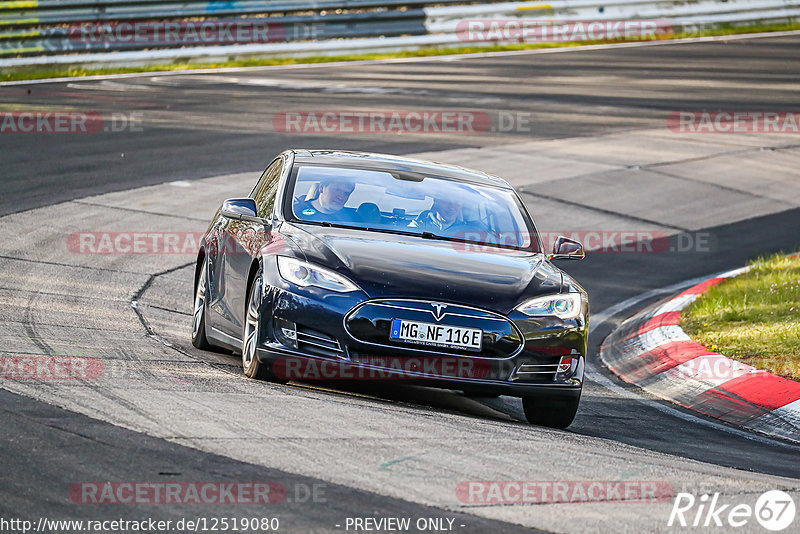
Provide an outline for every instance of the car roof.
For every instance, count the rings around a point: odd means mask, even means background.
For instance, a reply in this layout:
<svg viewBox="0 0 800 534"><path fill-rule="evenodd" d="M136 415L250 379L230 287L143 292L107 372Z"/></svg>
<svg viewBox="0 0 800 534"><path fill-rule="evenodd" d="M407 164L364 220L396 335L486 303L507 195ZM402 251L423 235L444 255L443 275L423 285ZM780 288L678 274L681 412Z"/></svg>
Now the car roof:
<svg viewBox="0 0 800 534"><path fill-rule="evenodd" d="M350 151L317 149L313 150L301 149L292 149L295 155L295 164L308 164L338 167L368 169L390 171L402 171L418 173L449 179L454 181L467 182L511 189L513 188L502 178L479 171L443 163L419 160L396 155Z"/></svg>

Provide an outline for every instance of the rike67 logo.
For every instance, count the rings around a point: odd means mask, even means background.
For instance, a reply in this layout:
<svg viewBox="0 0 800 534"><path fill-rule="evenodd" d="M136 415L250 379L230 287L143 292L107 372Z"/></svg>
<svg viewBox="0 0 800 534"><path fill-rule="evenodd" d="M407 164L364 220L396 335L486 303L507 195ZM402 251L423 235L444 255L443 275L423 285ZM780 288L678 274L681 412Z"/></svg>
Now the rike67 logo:
<svg viewBox="0 0 800 534"><path fill-rule="evenodd" d="M760 495L753 506L745 503L721 503L719 492L712 495L704 494L698 498L694 494L681 492L676 495L668 522L669 527L722 527L726 529L737 528L747 525L754 519L765 529L775 532L784 530L793 524L796 512L795 502L788 493L778 490L771 490Z"/></svg>

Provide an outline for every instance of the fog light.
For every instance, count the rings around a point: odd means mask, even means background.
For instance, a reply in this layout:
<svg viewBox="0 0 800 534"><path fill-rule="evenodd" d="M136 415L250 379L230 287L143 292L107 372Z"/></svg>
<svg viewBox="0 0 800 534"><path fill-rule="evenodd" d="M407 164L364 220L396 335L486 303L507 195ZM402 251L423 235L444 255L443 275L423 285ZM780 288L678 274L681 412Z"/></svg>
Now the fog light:
<svg viewBox="0 0 800 534"><path fill-rule="evenodd" d="M282 319L275 318L275 332L277 340L282 344L293 349L298 349L297 340L297 332L295 323Z"/></svg>
<svg viewBox="0 0 800 534"><path fill-rule="evenodd" d="M578 357L570 356L565 356L560 359L557 369L556 376L556 380L564 380L569 378L576 372L579 361Z"/></svg>

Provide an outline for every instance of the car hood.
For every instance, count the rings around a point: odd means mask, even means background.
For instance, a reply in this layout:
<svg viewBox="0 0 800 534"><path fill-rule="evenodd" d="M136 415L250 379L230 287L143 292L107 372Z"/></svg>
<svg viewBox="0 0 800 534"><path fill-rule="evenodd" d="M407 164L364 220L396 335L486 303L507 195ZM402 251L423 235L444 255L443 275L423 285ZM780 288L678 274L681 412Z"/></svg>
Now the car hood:
<svg viewBox="0 0 800 534"><path fill-rule="evenodd" d="M358 285L372 298L419 298L466 304L507 314L525 299L540 295L560 292L562 287L561 272L545 261L542 254L378 232L286 223L281 230L305 252L307 260L333 269L349 278Z"/></svg>

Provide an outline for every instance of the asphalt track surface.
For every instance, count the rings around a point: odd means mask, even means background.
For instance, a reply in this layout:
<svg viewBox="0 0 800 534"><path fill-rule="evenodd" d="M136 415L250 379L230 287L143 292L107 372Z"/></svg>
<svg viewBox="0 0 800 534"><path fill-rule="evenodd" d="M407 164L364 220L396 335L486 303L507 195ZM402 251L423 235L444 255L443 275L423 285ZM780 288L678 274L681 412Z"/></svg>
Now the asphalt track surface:
<svg viewBox="0 0 800 534"><path fill-rule="evenodd" d="M80 135L9 135L2 138L3 178L0 188L0 215L99 193L173 180L187 180L263 168L266 158L289 147L353 149L404 154L467 146L496 146L533 139L550 139L663 126L665 114L675 110L796 110L796 84L800 66L796 36L790 37L560 53L438 61L347 65L275 70L267 69L214 75L143 77L140 84L111 80L100 85L81 81L0 88L4 111L24 106L55 110L98 111L105 114L141 112L145 132L111 132L92 135L90 143ZM346 136L282 134L269 127L276 111L354 109L387 110L421 107L430 110L475 110L530 114L531 132L425 136L369 135Z"/></svg>
<svg viewBox="0 0 800 534"><path fill-rule="evenodd" d="M231 73L150 77L103 82L75 82L0 88L4 111L20 106L48 109L96 110L104 114L142 112L144 132L109 132L92 135L2 135L3 171L0 186L0 214L6 215L93 195L177 180L190 180L262 168L270 156L290 146L342 148L405 154L472 147L497 147L530 140L583 137L663 126L665 115L674 110L795 110L800 71L799 37L771 38L535 55L277 70L261 69ZM64 500L65 488L77 480L157 480L178 477L184 480L281 480L298 484L314 484L314 479L209 454L95 420L18 395L1 392L0 408L3 431L0 506L2 516L111 518L130 512L112 507L75 506ZM589 381L579 417L565 435L583 435L710 464L796 479L800 477L799 449L770 440L755 440L675 416L632 398L606 395L602 387ZM639 255L597 254L580 263L566 266L589 290L595 312L647 291L739 266L755 255L797 248L800 210L795 208L704 229L716 235L715 253ZM532 114L535 128L528 132L419 136L331 135L284 134L265 127L276 110L352 109L354 100L359 108L386 110L419 106L428 109L465 109ZM290 531L328 531L346 515L458 516L471 532L513 531L514 525L422 506L414 502L329 483L327 503L289 505L279 511ZM439 395L393 387L382 391L363 385L348 392L402 405L475 416L481 412ZM137 515L170 518L217 510L163 507L136 509ZM591 342L595 348L617 320L634 311L628 309L595 329ZM555 471L581 469L580 465L553 466ZM615 380L596 365L606 380ZM637 396L636 389L616 384Z"/></svg>

